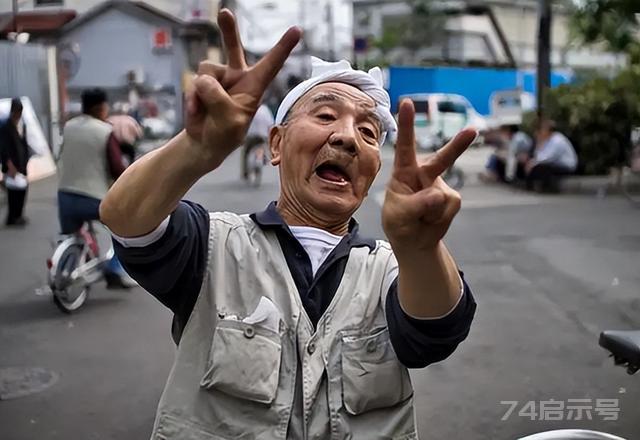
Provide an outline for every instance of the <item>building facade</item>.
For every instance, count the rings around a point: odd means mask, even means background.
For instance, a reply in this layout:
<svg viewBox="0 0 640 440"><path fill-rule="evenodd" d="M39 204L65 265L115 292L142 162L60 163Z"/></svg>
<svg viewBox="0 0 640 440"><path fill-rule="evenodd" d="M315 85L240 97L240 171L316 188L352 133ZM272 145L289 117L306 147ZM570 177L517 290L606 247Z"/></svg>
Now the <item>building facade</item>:
<svg viewBox="0 0 640 440"><path fill-rule="evenodd" d="M184 20L201 20L210 19L215 16L218 6L218 0L151 0L146 3L162 11ZM18 0L18 6L19 12L36 11L74 10L78 14L82 14L99 5L106 2L108 0ZM12 11L12 0L0 0L0 13Z"/></svg>
<svg viewBox="0 0 640 440"><path fill-rule="evenodd" d="M101 4L87 11L64 27L57 36L58 57L60 61L67 93L68 111L73 112L78 110L79 96L84 89L98 86L107 90L114 105L135 114L144 123L148 118L149 130L167 135L182 126L184 81L188 73L196 70L198 62L206 58L209 45L215 42L216 29L210 24L186 22L143 3L112 0Z"/></svg>
<svg viewBox="0 0 640 440"><path fill-rule="evenodd" d="M451 1L435 2L436 6L448 12L443 35L436 39L438 43L426 42L424 47L413 53L401 48L390 51L385 57L392 64L420 64L444 61L456 64L481 64L496 65L513 64L521 68L533 68L537 63L538 1L533 0L487 0L483 1ZM353 0L354 34L356 41L368 41L370 46L359 54L365 59L381 57L380 51L372 47L370 43L380 39L386 30L405 20L413 12L405 0ZM551 62L555 68L600 68L608 66L616 67L624 62L624 58L592 48L576 48L571 45L569 30L569 10L559 6L553 9ZM491 13L477 13L486 7Z"/></svg>

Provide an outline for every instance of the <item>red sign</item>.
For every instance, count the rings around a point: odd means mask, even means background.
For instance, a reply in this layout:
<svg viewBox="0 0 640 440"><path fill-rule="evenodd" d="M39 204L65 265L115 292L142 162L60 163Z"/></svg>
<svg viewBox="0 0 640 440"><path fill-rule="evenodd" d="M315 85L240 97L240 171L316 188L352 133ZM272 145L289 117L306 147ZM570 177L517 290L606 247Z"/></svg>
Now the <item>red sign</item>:
<svg viewBox="0 0 640 440"><path fill-rule="evenodd" d="M153 38L153 48L157 50L163 50L170 49L172 45L172 39L171 30L163 28L162 29L158 29L154 31Z"/></svg>

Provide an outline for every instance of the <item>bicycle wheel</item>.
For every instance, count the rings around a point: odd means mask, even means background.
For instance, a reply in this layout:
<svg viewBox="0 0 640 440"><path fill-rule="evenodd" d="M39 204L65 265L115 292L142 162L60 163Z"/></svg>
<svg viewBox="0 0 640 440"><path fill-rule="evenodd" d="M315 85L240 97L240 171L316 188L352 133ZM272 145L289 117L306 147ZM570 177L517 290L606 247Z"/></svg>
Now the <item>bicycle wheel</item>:
<svg viewBox="0 0 640 440"><path fill-rule="evenodd" d="M464 185L464 172L460 169L454 166L447 169L443 176L443 178L449 187L455 190L461 189Z"/></svg>
<svg viewBox="0 0 640 440"><path fill-rule="evenodd" d="M622 192L635 206L640 207L640 172L634 172L630 169L624 169L623 172L621 186Z"/></svg>
<svg viewBox="0 0 640 440"><path fill-rule="evenodd" d="M247 159L248 180L249 184L255 187L259 187L261 183L262 174L262 170L264 163L264 151L262 145L257 145L252 148L249 153Z"/></svg>
<svg viewBox="0 0 640 440"><path fill-rule="evenodd" d="M56 306L64 313L71 313L77 310L83 305L87 298L89 288L82 279L73 280L72 275L73 271L88 261L90 257L81 244L72 244L61 254L54 276L52 289L53 293L53 300Z"/></svg>
<svg viewBox="0 0 640 440"><path fill-rule="evenodd" d="M263 166L259 165L251 172L251 183L254 187L258 187L261 185L262 171L262 167Z"/></svg>

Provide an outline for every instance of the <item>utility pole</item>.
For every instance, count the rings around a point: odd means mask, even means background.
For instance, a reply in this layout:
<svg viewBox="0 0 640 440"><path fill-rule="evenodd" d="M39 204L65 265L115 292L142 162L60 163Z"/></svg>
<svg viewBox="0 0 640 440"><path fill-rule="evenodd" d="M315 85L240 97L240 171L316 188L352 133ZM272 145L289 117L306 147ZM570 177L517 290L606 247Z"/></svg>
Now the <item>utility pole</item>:
<svg viewBox="0 0 640 440"><path fill-rule="evenodd" d="M328 0L326 8L327 33L328 37L327 41L329 46L328 54L331 61L336 61L335 44L335 29L333 13L333 7L332 0Z"/></svg>
<svg viewBox="0 0 640 440"><path fill-rule="evenodd" d="M12 15L13 21L14 31L16 34L19 32L18 25L18 0L12 0Z"/></svg>
<svg viewBox="0 0 640 440"><path fill-rule="evenodd" d="M302 28L303 32L301 43L302 51L303 55L308 55L309 51L307 28L306 24L307 12L307 7L306 0L299 0L299 17L300 27Z"/></svg>
<svg viewBox="0 0 640 440"><path fill-rule="evenodd" d="M544 117L545 113L544 96L546 91L550 86L550 80L551 70L550 63L551 41L551 32L552 12L550 0L539 0L539 22L538 43L537 52L538 56L537 77L537 113L539 118Z"/></svg>

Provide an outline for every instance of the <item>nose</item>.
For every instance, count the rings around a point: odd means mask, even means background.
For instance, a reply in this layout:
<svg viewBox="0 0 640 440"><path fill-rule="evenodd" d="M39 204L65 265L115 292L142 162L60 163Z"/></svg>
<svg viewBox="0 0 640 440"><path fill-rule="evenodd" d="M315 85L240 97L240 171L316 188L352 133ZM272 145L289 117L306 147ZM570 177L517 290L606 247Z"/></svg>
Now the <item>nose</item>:
<svg viewBox="0 0 640 440"><path fill-rule="evenodd" d="M332 133L330 137L328 142L331 146L335 148L340 149L352 156L356 155L358 151L358 147L354 129L346 126L346 124Z"/></svg>

